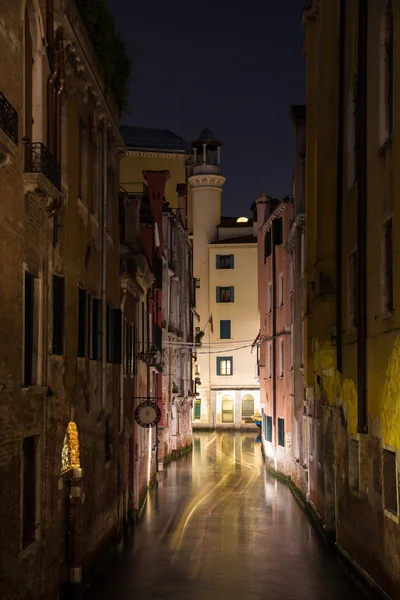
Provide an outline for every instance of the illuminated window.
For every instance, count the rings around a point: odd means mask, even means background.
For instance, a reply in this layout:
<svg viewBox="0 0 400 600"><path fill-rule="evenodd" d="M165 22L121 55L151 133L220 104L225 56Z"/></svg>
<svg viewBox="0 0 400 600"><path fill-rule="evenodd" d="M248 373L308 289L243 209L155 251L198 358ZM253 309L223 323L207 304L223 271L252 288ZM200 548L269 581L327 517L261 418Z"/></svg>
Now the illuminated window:
<svg viewBox="0 0 400 600"><path fill-rule="evenodd" d="M216 255L216 268L219 269L233 269L234 267L234 255L232 254L230 255Z"/></svg>
<svg viewBox="0 0 400 600"><path fill-rule="evenodd" d="M233 373L233 358L231 357L217 357L217 375L222 376L231 376Z"/></svg>

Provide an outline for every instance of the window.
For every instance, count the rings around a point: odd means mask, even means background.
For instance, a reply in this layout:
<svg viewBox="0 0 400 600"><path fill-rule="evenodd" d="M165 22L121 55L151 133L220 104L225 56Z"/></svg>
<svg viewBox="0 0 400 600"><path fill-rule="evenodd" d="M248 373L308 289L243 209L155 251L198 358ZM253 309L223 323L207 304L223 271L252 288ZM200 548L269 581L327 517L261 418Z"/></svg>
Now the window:
<svg viewBox="0 0 400 600"><path fill-rule="evenodd" d="M306 255L305 240L305 233L306 232L302 231L301 236L301 277L303 278L305 270Z"/></svg>
<svg viewBox="0 0 400 600"><path fill-rule="evenodd" d="M289 271L289 291L291 295L293 292L293 286L294 262L294 257L290 260Z"/></svg>
<svg viewBox="0 0 400 600"><path fill-rule="evenodd" d="M220 376L229 376L233 374L233 358L231 357L217 357L217 375Z"/></svg>
<svg viewBox="0 0 400 600"><path fill-rule="evenodd" d="M24 135L27 139L32 140L33 109L33 66L34 62L33 53L34 55L30 20L28 6L28 2L25 9L24 46L25 53L24 66L24 71L25 79L24 83L25 101L24 105L25 121L25 128Z"/></svg>
<svg viewBox="0 0 400 600"><path fill-rule="evenodd" d="M394 306L394 293L393 282L394 278L393 267L393 242L392 219L390 218L383 224L382 231L382 308L383 314L392 313Z"/></svg>
<svg viewBox="0 0 400 600"><path fill-rule="evenodd" d="M101 301L97 298L89 294L89 358L93 360L100 360L101 345L100 334L101 312Z"/></svg>
<svg viewBox="0 0 400 600"><path fill-rule="evenodd" d="M359 492L359 444L357 440L349 438L349 485L351 490Z"/></svg>
<svg viewBox="0 0 400 600"><path fill-rule="evenodd" d="M195 407L194 416L195 420L200 420L201 416L201 399L197 398L195 401Z"/></svg>
<svg viewBox="0 0 400 600"><path fill-rule="evenodd" d="M85 123L80 120L79 125L79 137L78 144L79 142L78 161L79 176L78 187L78 197L87 207L88 199L88 176L89 166L88 162L89 142L89 136L88 129Z"/></svg>
<svg viewBox="0 0 400 600"><path fill-rule="evenodd" d="M396 457L396 453L387 449L383 449L383 475L384 497L384 508L388 511L396 515L398 514L397 478Z"/></svg>
<svg viewBox="0 0 400 600"><path fill-rule="evenodd" d="M234 267L234 255L232 254L230 255L216 255L216 268L219 269L233 269Z"/></svg>
<svg viewBox="0 0 400 600"><path fill-rule="evenodd" d="M231 321L229 320L220 320L220 338L223 339L230 339L231 337Z"/></svg>
<svg viewBox="0 0 400 600"><path fill-rule="evenodd" d="M268 285L268 299L267 297L268 303L268 313L269 315L272 311L273 297L272 288L272 284L271 281Z"/></svg>
<svg viewBox="0 0 400 600"><path fill-rule="evenodd" d="M231 287L217 287L216 290L216 302L219 303L227 303L234 302L234 286L229 286Z"/></svg>
<svg viewBox="0 0 400 600"><path fill-rule="evenodd" d="M348 262L348 325L349 329L357 328L357 301L358 303L357 295L358 297L357 288L357 249L349 255Z"/></svg>
<svg viewBox="0 0 400 600"><path fill-rule="evenodd" d="M65 302L65 281L64 277L53 275L53 323L52 346L52 353L55 355L63 355L64 351L64 324Z"/></svg>
<svg viewBox="0 0 400 600"><path fill-rule="evenodd" d="M232 396L227 394L223 396L222 401L222 423L233 423L234 419L234 404Z"/></svg>
<svg viewBox="0 0 400 600"><path fill-rule="evenodd" d="M125 320L124 323L124 338L125 342L124 361L124 370L125 374L130 375L135 374L136 370L135 357L136 359L135 348L135 344L136 330L133 325Z"/></svg>
<svg viewBox="0 0 400 600"><path fill-rule="evenodd" d="M242 419L246 421L251 422L252 420L251 418L254 414L254 397L250 394L245 394L242 399Z"/></svg>
<svg viewBox="0 0 400 600"><path fill-rule="evenodd" d="M302 321L301 338L301 366L303 369L304 365L304 357L305 351L304 353L305 347L305 329L304 320Z"/></svg>
<svg viewBox="0 0 400 600"><path fill-rule="evenodd" d="M105 462L107 462L111 461L112 457L112 432L110 420L111 419L107 418L105 420L105 433L104 437L105 449Z"/></svg>
<svg viewBox="0 0 400 600"><path fill-rule="evenodd" d="M268 351L267 349L268 355L268 379L271 379L272 377L272 345L270 341L268 344Z"/></svg>
<svg viewBox="0 0 400 600"><path fill-rule="evenodd" d="M381 77L380 101L381 107L381 140L383 144L392 134L394 127L394 30L393 7L392 0L387 0L385 8L385 14L383 15L381 37L381 67L380 65Z"/></svg>
<svg viewBox="0 0 400 600"><path fill-rule="evenodd" d="M274 245L280 246L283 242L282 222L282 218L280 217L281 218L274 219L272 223L273 233L273 237Z"/></svg>
<svg viewBox="0 0 400 600"><path fill-rule="evenodd" d="M121 338L122 332L122 313L121 309L113 309L109 304L107 307L107 363L120 364L122 357L121 358L122 344Z"/></svg>
<svg viewBox="0 0 400 600"><path fill-rule="evenodd" d="M266 428L265 437L268 442L272 442L272 416L267 416L266 419Z"/></svg>
<svg viewBox="0 0 400 600"><path fill-rule="evenodd" d="M284 419L282 418L278 418L278 445L284 447L285 445L285 438Z"/></svg>
<svg viewBox="0 0 400 600"><path fill-rule="evenodd" d="M271 236L271 230L270 230L265 233L264 240L264 262L265 264L267 258L271 255L272 251Z"/></svg>
<svg viewBox="0 0 400 600"><path fill-rule="evenodd" d="M279 342L279 376L282 378L284 375L284 340L282 337Z"/></svg>
<svg viewBox="0 0 400 600"><path fill-rule="evenodd" d="M279 307L282 307L283 305L284 287L284 281L283 274L280 274L279 277Z"/></svg>
<svg viewBox="0 0 400 600"><path fill-rule="evenodd" d="M78 290L78 351L77 353L78 357L86 357L86 347L87 333L86 329L87 309L87 297L86 290L79 287Z"/></svg>
<svg viewBox="0 0 400 600"><path fill-rule="evenodd" d="M107 174L107 231L109 235L113 238L114 234L114 216L116 195L115 190L115 174L113 169L109 168Z"/></svg>
<svg viewBox="0 0 400 600"><path fill-rule="evenodd" d="M31 386L34 382L34 369L35 347L34 322L34 313L35 309L34 294L34 276L27 272L25 272L24 293L24 386Z"/></svg>
<svg viewBox="0 0 400 600"><path fill-rule="evenodd" d="M22 545L24 549L26 547L35 540L37 524L37 495L36 491L37 471L37 460L36 456L37 450L37 443L38 441L36 436L30 436L23 439L22 478Z"/></svg>

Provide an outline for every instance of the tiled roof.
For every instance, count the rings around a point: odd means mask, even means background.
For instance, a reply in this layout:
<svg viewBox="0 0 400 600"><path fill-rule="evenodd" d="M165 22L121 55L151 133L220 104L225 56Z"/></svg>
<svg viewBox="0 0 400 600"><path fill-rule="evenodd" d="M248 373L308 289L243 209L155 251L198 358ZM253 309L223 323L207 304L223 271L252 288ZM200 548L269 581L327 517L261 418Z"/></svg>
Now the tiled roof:
<svg viewBox="0 0 400 600"><path fill-rule="evenodd" d="M256 237L252 235L245 235L247 236L235 237L221 240L213 241L212 244L221 244L219 245L228 244L240 244L257 243L257 237Z"/></svg>
<svg viewBox="0 0 400 600"><path fill-rule="evenodd" d="M128 126L122 125L120 130L128 149L134 149L152 151L175 153L190 153L190 148L188 142L181 137L168 130L133 126Z"/></svg>

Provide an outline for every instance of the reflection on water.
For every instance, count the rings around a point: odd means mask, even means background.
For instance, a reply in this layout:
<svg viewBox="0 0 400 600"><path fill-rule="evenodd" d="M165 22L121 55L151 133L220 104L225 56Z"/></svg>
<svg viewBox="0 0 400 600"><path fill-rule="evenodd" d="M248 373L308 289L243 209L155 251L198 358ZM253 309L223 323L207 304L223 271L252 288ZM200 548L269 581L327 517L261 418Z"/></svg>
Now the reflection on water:
<svg viewBox="0 0 400 600"><path fill-rule="evenodd" d="M158 483L150 493L144 515L131 541L110 563L88 593L87 598L95 600L136 598L140 600L227 599L271 598L285 600L353 598L336 563L322 550L310 525L288 489L265 472L256 433L222 432L198 432L194 434L194 452L172 464L159 476Z"/></svg>

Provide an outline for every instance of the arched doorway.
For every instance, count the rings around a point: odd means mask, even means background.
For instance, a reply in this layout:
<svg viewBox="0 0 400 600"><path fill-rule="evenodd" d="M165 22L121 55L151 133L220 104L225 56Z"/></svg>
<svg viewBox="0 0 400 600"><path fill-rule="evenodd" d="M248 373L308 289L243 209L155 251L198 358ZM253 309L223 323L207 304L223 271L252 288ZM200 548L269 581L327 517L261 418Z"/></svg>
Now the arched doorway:
<svg viewBox="0 0 400 600"><path fill-rule="evenodd" d="M252 422L251 418L254 414L254 397L250 394L245 394L242 399L242 419L246 422Z"/></svg>
<svg viewBox="0 0 400 600"><path fill-rule="evenodd" d="M227 394L223 396L222 401L222 423L233 423L234 421L234 403L233 398L231 395Z"/></svg>

